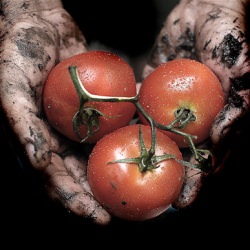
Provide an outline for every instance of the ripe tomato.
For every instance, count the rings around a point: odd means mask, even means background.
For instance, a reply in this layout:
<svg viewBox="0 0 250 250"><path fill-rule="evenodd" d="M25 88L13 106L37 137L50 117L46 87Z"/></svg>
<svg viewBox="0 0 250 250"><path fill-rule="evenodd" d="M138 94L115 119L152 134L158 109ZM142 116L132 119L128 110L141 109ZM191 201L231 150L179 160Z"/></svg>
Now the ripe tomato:
<svg viewBox="0 0 250 250"><path fill-rule="evenodd" d="M218 79L212 71L205 65L197 61L188 59L176 59L159 65L156 69L143 80L139 94L139 101L141 105L146 111L157 122L165 126L168 125L175 120L176 115L182 110L184 115L180 120L180 122L184 122L188 115L192 116L191 122L177 129L187 133L198 137L193 141L196 145L209 137L210 130L212 123L217 115L224 105L224 97L222 88ZM187 147L188 145L184 137L168 131L164 131L169 137L176 141L179 147ZM143 124L147 124L146 119L139 112L139 116ZM181 123L177 123L177 125L181 125Z"/></svg>
<svg viewBox="0 0 250 250"><path fill-rule="evenodd" d="M74 116L79 109L80 104L78 95L69 73L68 66L77 66L79 77L86 90L92 94L98 95L120 97L132 97L136 95L136 82L133 70L126 61L117 55L109 52L96 50L87 52L73 56L57 64L51 71L46 81L43 96L43 105L46 117L51 125L56 129L69 138L75 141L79 141L87 136L87 125L83 124L79 127L80 139L76 134L73 128L72 120ZM103 102L85 101L84 108L90 107L99 111L105 115L101 116L94 112L92 117L98 118L100 126L99 131L88 138L87 143L94 143L104 135L116 129L129 124L135 113L136 109L132 103L124 102ZM89 118L84 121L86 123Z"/></svg>
<svg viewBox="0 0 250 250"><path fill-rule="evenodd" d="M129 220L140 221L156 217L168 209L178 196L182 187L184 178L184 166L178 161L172 158L163 160L153 164L154 168L140 171L139 165L134 162L114 162L118 160L136 158L141 160L142 166L150 167L150 164L146 164L145 156L140 158L142 149L140 145L139 134L139 126L141 126L143 141L147 152L151 145L151 130L149 126L134 124L119 129L105 136L96 143L89 157L87 175L88 181L94 196L99 203L108 211L112 214L123 219ZM175 155L176 159L182 160L182 155L176 143L157 129L156 136L155 156L160 156L167 154Z"/></svg>

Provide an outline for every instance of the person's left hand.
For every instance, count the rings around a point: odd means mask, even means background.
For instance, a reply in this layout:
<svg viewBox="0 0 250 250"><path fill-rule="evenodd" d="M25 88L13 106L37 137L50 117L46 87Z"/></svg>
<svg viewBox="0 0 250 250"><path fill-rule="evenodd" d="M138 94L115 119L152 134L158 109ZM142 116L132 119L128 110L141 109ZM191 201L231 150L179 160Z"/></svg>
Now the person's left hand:
<svg viewBox="0 0 250 250"><path fill-rule="evenodd" d="M247 28L247 0L241 1L227 0L229 1L213 0L204 1L196 0L189 1L185 0L181 0L166 19L164 24L155 42L147 64L144 69L142 76L142 80L153 71L159 64L178 58L191 58L206 64L218 77L222 85L225 96L226 104L216 118L211 129L211 134L212 150L214 157L214 168L212 172L217 172L223 168L225 159L229 156L233 142L238 132L244 133L249 125L250 97L250 90L249 86L250 76L250 64L249 53L250 49L249 45ZM186 182L183 188L183 191L176 203L176 207L185 207L191 204L196 198L208 173L203 173L191 168L187 168L186 177Z"/></svg>

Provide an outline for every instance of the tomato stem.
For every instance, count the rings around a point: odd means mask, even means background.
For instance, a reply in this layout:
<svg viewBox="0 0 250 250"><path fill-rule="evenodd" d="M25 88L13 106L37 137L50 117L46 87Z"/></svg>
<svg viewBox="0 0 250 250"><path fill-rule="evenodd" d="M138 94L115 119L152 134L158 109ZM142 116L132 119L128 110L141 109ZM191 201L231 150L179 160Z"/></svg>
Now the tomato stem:
<svg viewBox="0 0 250 250"><path fill-rule="evenodd" d="M196 119L195 114L194 116L193 110L192 112L189 108L183 107L181 107L174 112L175 118L175 119L172 123L168 125L169 128L173 127L177 128L182 129L188 125L191 121L195 121Z"/></svg>
<svg viewBox="0 0 250 250"><path fill-rule="evenodd" d="M76 66L69 66L70 75L78 94L80 100L88 101L103 102L133 102L138 101L138 95L137 95L133 97L119 97L107 96L97 95L89 93L81 82ZM82 104L81 102L80 105Z"/></svg>
<svg viewBox="0 0 250 250"><path fill-rule="evenodd" d="M82 144L84 142L98 132L100 128L99 121L99 117L102 116L113 118L108 116L107 116L102 112L91 107L84 107L84 103L88 101L103 102L103 101L114 102L130 102L130 99L138 98L137 96L132 98L124 97L115 97L95 95L88 92L82 83L79 76L78 71L76 66L69 66L69 72L73 83L78 95L79 103L79 110L75 114L72 121L74 131L76 135L79 139ZM81 125L83 125L84 123L87 127L87 136L83 139L79 131Z"/></svg>

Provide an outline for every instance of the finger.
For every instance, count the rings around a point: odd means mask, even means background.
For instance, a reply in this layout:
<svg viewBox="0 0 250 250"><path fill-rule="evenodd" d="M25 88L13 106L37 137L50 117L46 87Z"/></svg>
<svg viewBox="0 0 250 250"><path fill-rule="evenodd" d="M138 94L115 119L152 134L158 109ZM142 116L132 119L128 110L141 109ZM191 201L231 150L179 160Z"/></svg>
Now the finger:
<svg viewBox="0 0 250 250"><path fill-rule="evenodd" d="M210 175L213 170L212 168L205 172L200 169L189 166L185 166L185 177L182 189L178 197L175 201L173 205L173 207L177 208L178 209L185 208L191 205L198 197L200 193L200 191L204 184L206 177ZM195 159L193 154L190 153L192 152L187 151L182 153L185 160L186 161L193 164L198 164L198 163ZM206 141L203 143L196 147L200 149L205 149L209 148L209 141ZM208 155L204 155L203 158L208 158Z"/></svg>
<svg viewBox="0 0 250 250"><path fill-rule="evenodd" d="M20 51L11 50L5 49L5 46L0 47L5 51L1 55L0 69L1 73L0 80L0 92L1 106L7 117L9 123L21 143L25 148L32 165L37 168L42 168L48 164L50 159L50 141L47 129L41 118L41 111L39 108L41 100L39 96L41 93L41 78L37 75L41 76L40 72L30 63L28 58L20 58L18 54ZM34 75L30 78L31 70L31 66L34 70ZM7 43L11 41L10 40L5 42Z"/></svg>
<svg viewBox="0 0 250 250"><path fill-rule="evenodd" d="M87 180L87 163L86 159L83 155L76 158L76 157L75 153L74 155L67 155L64 159L64 163L68 171L69 175L71 175L74 180L81 185L81 186L85 191L90 193L92 194L89 184Z"/></svg>
<svg viewBox="0 0 250 250"><path fill-rule="evenodd" d="M247 77L243 77L244 80L240 82L240 86L235 86L237 85L233 83L230 97L227 104L225 106L219 113L215 119L212 125L210 136L212 142L215 148L219 148L230 147L230 141L235 135L239 131L244 127L242 123L246 121L247 117L249 117L250 105L250 88L249 84L250 78L250 74L246 74Z"/></svg>
<svg viewBox="0 0 250 250"><path fill-rule="evenodd" d="M180 194L176 200L175 201L173 205L174 208L181 209L185 208L189 206L196 200L200 193L200 191L203 185L204 181L208 174L198 169L195 169L191 167L185 167L185 178L184 182L183 187Z"/></svg>
<svg viewBox="0 0 250 250"><path fill-rule="evenodd" d="M250 120L250 110L249 106L250 100L250 94L249 89L241 92L242 93L246 92L247 94L241 97L244 100L244 96L246 101L241 101L236 105L232 102L226 105L216 118L213 124L211 132L211 140L213 144L213 150L215 157L215 168L223 169L225 165L224 163L231 154L233 149L235 148L235 143L239 140L239 136L249 130Z"/></svg>
<svg viewBox="0 0 250 250"><path fill-rule="evenodd" d="M43 84L48 74L51 69L59 59L59 49L72 52L76 48L76 53L85 48L83 40L80 47L81 40L77 40L79 36L75 40L70 37L67 44L58 41L64 41L58 35L58 31L54 28L61 28L62 31L66 25L66 20L55 25L50 23L46 18L47 16L62 20L63 15L60 1L53 1L52 5L45 0L38 3L31 1L27 8L21 8L17 1L5 1L9 3L2 5L2 10L5 14L1 21L1 27L5 27L1 31L1 36L3 39L0 44L1 48L0 69L1 74L0 79L0 95L1 105L8 119L9 123L20 141L25 148L32 165L37 168L43 168L49 164L50 158L50 141L49 134L43 121L41 106ZM73 25L70 25L72 36L74 35ZM68 35L62 32L59 34ZM61 57L66 56L65 52ZM51 9L46 8L51 5ZM30 15L31 12L35 14Z"/></svg>
<svg viewBox="0 0 250 250"><path fill-rule="evenodd" d="M53 153L51 163L45 171L47 183L47 187L48 193L52 199L60 201L68 210L82 217L91 219L94 222L98 224L105 224L109 223L110 219L110 215L97 203L90 192L88 186L86 189L86 178L85 174L86 166L84 160L79 160L67 158L65 162L57 155ZM73 175L71 176L69 175L69 171ZM65 167L67 163L67 170Z"/></svg>

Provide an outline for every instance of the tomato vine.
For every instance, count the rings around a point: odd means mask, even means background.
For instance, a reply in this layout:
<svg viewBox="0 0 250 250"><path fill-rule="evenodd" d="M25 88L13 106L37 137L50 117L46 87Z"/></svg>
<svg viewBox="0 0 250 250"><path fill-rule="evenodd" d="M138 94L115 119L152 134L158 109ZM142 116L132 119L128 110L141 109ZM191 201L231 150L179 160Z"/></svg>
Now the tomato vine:
<svg viewBox="0 0 250 250"><path fill-rule="evenodd" d="M198 149L195 145L193 139L196 137L194 136L179 130L178 128L182 128L184 126L188 123L195 120L194 115L188 110L179 110L175 115L176 119L168 125L163 125L155 121L145 110L142 106L139 101L138 94L133 97L119 97L96 95L89 93L81 82L76 66L69 66L70 75L76 90L77 90L78 96L80 102L80 106L78 111L75 115L72 122L73 122L74 131L78 137L80 136L79 131L79 127L81 123L83 116L86 115L86 108L83 107L84 102L88 101L103 102L129 102L133 103L149 123L151 128L152 142L151 148L149 149L147 157L150 157L152 162L152 157L154 157L155 149L155 144L156 138L154 130L157 128L171 132L180 135L184 137L188 140L190 149L197 163L195 164L182 160L181 163L187 166L199 169L205 172L209 172L212 167L212 154L210 150L204 149ZM94 125L98 130L98 121L93 122L95 123L88 124L89 136L93 134L92 130ZM101 116L106 114L99 113L100 117ZM83 137L83 142L85 139Z"/></svg>

